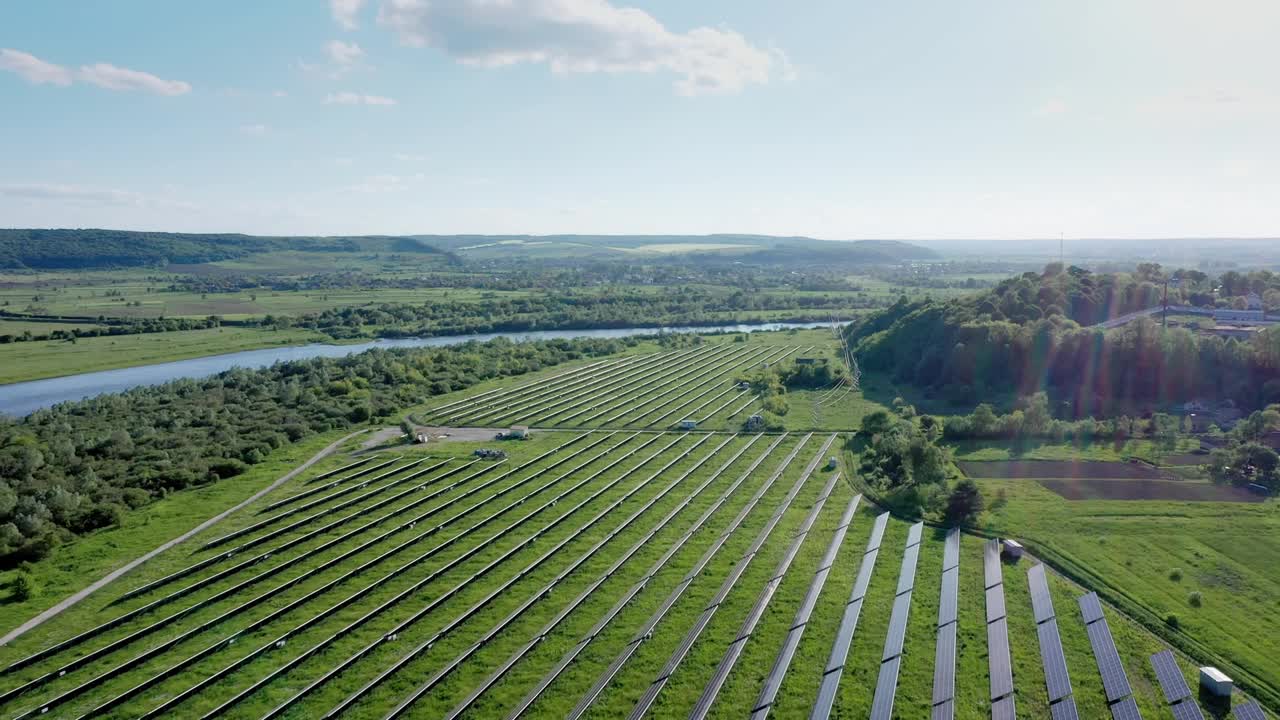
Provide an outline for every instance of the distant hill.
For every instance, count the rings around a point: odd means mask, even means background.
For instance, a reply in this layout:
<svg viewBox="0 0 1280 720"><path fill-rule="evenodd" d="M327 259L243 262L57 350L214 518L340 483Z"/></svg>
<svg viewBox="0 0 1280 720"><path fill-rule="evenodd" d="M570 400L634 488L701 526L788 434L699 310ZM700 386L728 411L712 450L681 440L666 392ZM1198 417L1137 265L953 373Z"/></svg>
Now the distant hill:
<svg viewBox="0 0 1280 720"><path fill-rule="evenodd" d="M613 259L638 258L648 260L677 257L682 261L693 259L723 259L747 261L760 264L886 264L917 260L930 260L939 257L935 251L905 242L881 240L832 241L796 236L789 237L741 234L714 234L710 235L432 235L415 236L439 247L456 252L463 258L497 260L520 257L549 260L568 258Z"/></svg>
<svg viewBox="0 0 1280 720"><path fill-rule="evenodd" d="M380 252L449 254L417 238L385 236L327 237L277 237L234 234L193 234L90 229L0 229L0 268L41 270L145 267L162 267L169 264L198 264L241 258L260 253L283 251L299 251L329 253Z"/></svg>

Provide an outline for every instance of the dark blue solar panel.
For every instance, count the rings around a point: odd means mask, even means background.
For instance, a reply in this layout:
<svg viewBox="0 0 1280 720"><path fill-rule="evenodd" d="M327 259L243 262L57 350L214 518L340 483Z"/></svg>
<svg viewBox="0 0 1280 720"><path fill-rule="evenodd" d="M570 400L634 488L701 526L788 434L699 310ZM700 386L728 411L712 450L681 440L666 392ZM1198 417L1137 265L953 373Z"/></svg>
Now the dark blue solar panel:
<svg viewBox="0 0 1280 720"><path fill-rule="evenodd" d="M908 592L896 597L891 616L890 625L883 652L882 659L885 660L902 654L904 638L907 626L912 593Z"/></svg>
<svg viewBox="0 0 1280 720"><path fill-rule="evenodd" d="M865 554L851 596L852 599L860 599L864 597L867 591L878 554L878 550L873 550Z"/></svg>
<svg viewBox="0 0 1280 720"><path fill-rule="evenodd" d="M937 635L932 701L935 705L954 697L955 674L956 636L956 624L952 623L939 628Z"/></svg>
<svg viewBox="0 0 1280 720"><path fill-rule="evenodd" d="M881 665L870 716L870 720L891 720L893 716L893 705L901 657L894 657Z"/></svg>
<svg viewBox="0 0 1280 720"><path fill-rule="evenodd" d="M1000 544L998 540L992 539L987 542L984 547L984 567L985 583L984 587L991 587L1002 582L1002 572L1000 556Z"/></svg>
<svg viewBox="0 0 1280 720"><path fill-rule="evenodd" d="M987 626L990 684L990 695L993 699L1002 697L1013 692L1012 674L1006 620L1002 618Z"/></svg>
<svg viewBox="0 0 1280 720"><path fill-rule="evenodd" d="M1068 697L1050 706L1051 714L1051 720L1079 720L1079 716L1072 697Z"/></svg>
<svg viewBox="0 0 1280 720"><path fill-rule="evenodd" d="M1204 720L1204 716L1199 707L1194 700L1188 699L1171 706L1171 710L1175 720Z"/></svg>
<svg viewBox="0 0 1280 720"><path fill-rule="evenodd" d="M1234 708L1234 717L1238 720L1267 720L1261 708L1256 702L1250 701Z"/></svg>
<svg viewBox="0 0 1280 720"><path fill-rule="evenodd" d="M867 547L868 551L877 549L880 547L890 514L886 512L876 517Z"/></svg>
<svg viewBox="0 0 1280 720"><path fill-rule="evenodd" d="M1055 613L1047 581L1046 573L1043 565L1038 564L1031 567L1028 571L1028 578L1035 622L1040 623L1054 617Z"/></svg>
<svg viewBox="0 0 1280 720"><path fill-rule="evenodd" d="M1072 690L1056 619L1051 619L1037 627L1042 661L1045 673L1049 702L1054 702L1071 694Z"/></svg>
<svg viewBox="0 0 1280 720"><path fill-rule="evenodd" d="M1006 609L1002 583L986 589L986 619L988 623L995 621L1006 616Z"/></svg>
<svg viewBox="0 0 1280 720"><path fill-rule="evenodd" d="M937 623L940 626L955 622L957 618L958 588L959 580L959 569L954 567L942 573L939 611Z"/></svg>
<svg viewBox="0 0 1280 720"><path fill-rule="evenodd" d="M908 546L916 545L921 542L923 529L923 523L916 523L909 528L908 538L906 544Z"/></svg>
<svg viewBox="0 0 1280 720"><path fill-rule="evenodd" d="M1174 703L1192 696L1192 694L1172 652L1167 649L1151 656L1150 660L1167 703Z"/></svg>
<svg viewBox="0 0 1280 720"><path fill-rule="evenodd" d="M1134 698L1130 696L1110 706L1113 720L1142 720L1142 717L1138 709Z"/></svg>
<svg viewBox="0 0 1280 720"><path fill-rule="evenodd" d="M1017 720L1016 710L1014 697L1011 695L992 702L992 720Z"/></svg>
<svg viewBox="0 0 1280 720"><path fill-rule="evenodd" d="M1096 593L1090 593L1080 597L1078 600L1084 623L1089 624L1104 618L1103 610L1098 597Z"/></svg>
<svg viewBox="0 0 1280 720"><path fill-rule="evenodd" d="M952 700L948 700L932 707L931 720L954 720L954 706Z"/></svg>
<svg viewBox="0 0 1280 720"><path fill-rule="evenodd" d="M947 570L958 566L960 559L960 543L961 535L958 528L954 528L948 531L944 545L944 550L943 569Z"/></svg>
<svg viewBox="0 0 1280 720"><path fill-rule="evenodd" d="M1108 702L1114 702L1131 694L1131 689L1106 621L1099 621L1086 627L1097 665L1103 681Z"/></svg>
<svg viewBox="0 0 1280 720"><path fill-rule="evenodd" d="M899 595L913 589L920 548L919 543L906 548L903 556L896 594Z"/></svg>

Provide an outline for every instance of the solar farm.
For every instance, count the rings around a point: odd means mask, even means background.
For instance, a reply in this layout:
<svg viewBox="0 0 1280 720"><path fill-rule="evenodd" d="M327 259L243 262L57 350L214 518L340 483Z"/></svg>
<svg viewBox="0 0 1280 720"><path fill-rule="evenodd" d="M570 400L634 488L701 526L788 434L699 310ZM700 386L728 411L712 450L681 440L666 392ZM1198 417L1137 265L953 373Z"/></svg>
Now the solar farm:
<svg viewBox="0 0 1280 720"><path fill-rule="evenodd" d="M874 504L841 458L849 434L820 429L772 433L740 431L761 400L733 377L748 368L830 351L809 345L710 343L673 350L629 354L539 373L537 377L440 397L417 416L436 427L531 427L527 442L435 443L332 458L242 513L161 557L0 651L0 713L12 718L397 718L873 718L1240 718L1268 717L1253 703L1218 706L1197 692L1196 666L1084 589L1028 557L1010 561L999 541L894 518ZM476 457L480 447L502 447L502 456Z"/></svg>

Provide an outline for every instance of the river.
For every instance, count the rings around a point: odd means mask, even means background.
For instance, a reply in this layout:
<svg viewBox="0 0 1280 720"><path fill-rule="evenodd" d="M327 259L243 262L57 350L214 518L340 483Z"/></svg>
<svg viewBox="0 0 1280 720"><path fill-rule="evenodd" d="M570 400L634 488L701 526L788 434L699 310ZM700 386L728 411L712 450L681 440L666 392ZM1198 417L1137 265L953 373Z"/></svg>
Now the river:
<svg viewBox="0 0 1280 720"><path fill-rule="evenodd" d="M536 331L513 333L496 333L418 338L382 339L363 343L338 345L320 344L268 348L111 370L91 372L0 386L0 413L16 416L24 416L36 410L64 402L187 378L202 378L234 368L263 368L278 362L323 357L341 357L377 348L387 349L449 346L472 341L482 342L502 337L518 342L570 338L614 338L670 332L750 332L762 330L827 327L827 323L765 323L698 327L632 328Z"/></svg>

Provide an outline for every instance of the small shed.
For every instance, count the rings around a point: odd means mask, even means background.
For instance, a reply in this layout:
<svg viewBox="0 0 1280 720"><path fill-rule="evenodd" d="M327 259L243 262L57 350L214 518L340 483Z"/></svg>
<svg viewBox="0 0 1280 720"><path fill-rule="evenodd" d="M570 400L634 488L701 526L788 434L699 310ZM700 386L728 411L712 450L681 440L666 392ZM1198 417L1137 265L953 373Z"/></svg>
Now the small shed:
<svg viewBox="0 0 1280 720"><path fill-rule="evenodd" d="M692 419L684 419L679 423L680 428L684 430L691 430L696 429L697 425L697 421Z"/></svg>
<svg viewBox="0 0 1280 720"><path fill-rule="evenodd" d="M1022 544L1017 541L1008 539L1003 539L1003 554L1012 559L1017 559L1022 557L1024 552L1024 548Z"/></svg>
<svg viewBox="0 0 1280 720"><path fill-rule="evenodd" d="M838 466L838 460L836 456L830 456L827 465L827 470L835 470Z"/></svg>
<svg viewBox="0 0 1280 720"><path fill-rule="evenodd" d="M506 436L512 439L526 439L529 434L529 430L527 426L523 425L512 425Z"/></svg>
<svg viewBox="0 0 1280 720"><path fill-rule="evenodd" d="M1201 687L1213 695L1221 697L1228 697L1232 694L1233 688L1233 680L1216 668L1206 666L1199 669Z"/></svg>

